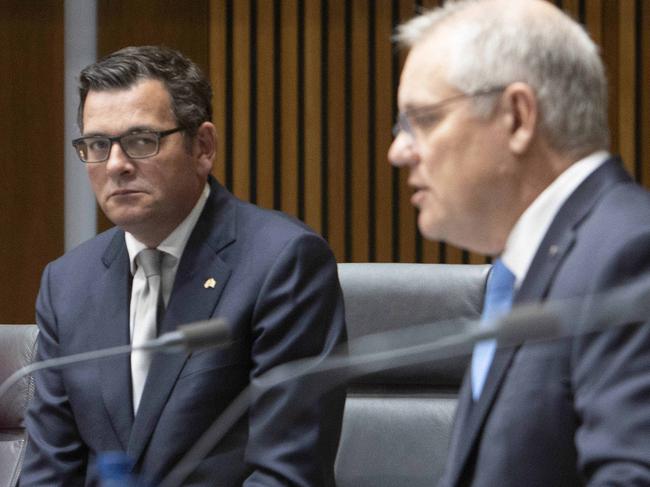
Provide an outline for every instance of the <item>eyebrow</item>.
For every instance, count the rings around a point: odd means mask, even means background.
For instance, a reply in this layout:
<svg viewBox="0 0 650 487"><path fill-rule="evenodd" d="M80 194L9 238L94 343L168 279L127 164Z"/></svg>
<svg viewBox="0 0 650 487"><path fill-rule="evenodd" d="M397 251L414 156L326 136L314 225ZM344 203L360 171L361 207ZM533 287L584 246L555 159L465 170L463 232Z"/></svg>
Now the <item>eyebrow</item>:
<svg viewBox="0 0 650 487"><path fill-rule="evenodd" d="M160 130L148 125L135 125L137 126L130 127L125 131L116 136L121 136L126 135L143 132L155 132ZM98 131L93 131L91 132L87 132L82 135L84 137L113 137L104 132Z"/></svg>

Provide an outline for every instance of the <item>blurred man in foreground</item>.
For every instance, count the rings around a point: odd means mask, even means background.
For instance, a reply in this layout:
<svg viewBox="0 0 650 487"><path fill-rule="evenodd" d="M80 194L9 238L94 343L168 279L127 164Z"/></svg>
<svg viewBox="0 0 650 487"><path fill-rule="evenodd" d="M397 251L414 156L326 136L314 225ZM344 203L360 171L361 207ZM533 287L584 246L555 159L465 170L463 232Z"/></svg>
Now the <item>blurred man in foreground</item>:
<svg viewBox="0 0 650 487"><path fill-rule="evenodd" d="M410 49L401 75L398 96L400 114L389 156L391 163L409 171L409 184L415 189L411 202L419 209L418 226L423 235L495 257L486 295L484 324L519 303L576 297L599 293L650 272L650 194L632 182L617 159L608 154L607 102L604 70L595 45L579 25L548 2L535 0L452 1L399 27L398 40ZM491 340L476 345L461 391L448 462L440 485L507 486L650 485L650 327L636 323L611 331L501 349Z"/></svg>
<svg viewBox="0 0 650 487"><path fill-rule="evenodd" d="M134 463L133 472L154 483L162 479L249 382L279 364L306 356L327 356L345 337L343 307L335 260L324 240L300 223L277 212L266 211L236 199L211 176L217 138L211 119L211 87L197 66L176 50L147 46L123 49L83 69L80 78L79 125L83 136L72 142L85 165L99 205L115 226L48 265L44 272L37 304L39 358L43 359L130 343L136 345L185 323L222 316L230 326L233 340L226 348L191 353L149 355L141 352L36 374L36 392L27 416L29 443L20 485L74 486L95 485L97 456L106 451L124 451ZM254 400L248 414L201 464L189 484L211 486L333 486L333 468L344 398L339 393L318 400L293 383L272 389Z"/></svg>

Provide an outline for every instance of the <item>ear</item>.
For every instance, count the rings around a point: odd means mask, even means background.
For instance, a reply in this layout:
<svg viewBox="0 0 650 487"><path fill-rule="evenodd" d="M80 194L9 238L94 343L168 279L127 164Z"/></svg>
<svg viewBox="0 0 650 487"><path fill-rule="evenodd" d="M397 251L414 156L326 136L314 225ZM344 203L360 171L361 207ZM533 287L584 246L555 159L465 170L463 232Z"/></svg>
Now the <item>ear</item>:
<svg viewBox="0 0 650 487"><path fill-rule="evenodd" d="M211 173L216 153L217 143L216 129L212 123L206 121L200 125L194 138L192 147L193 155L197 163L198 170L202 176L207 177Z"/></svg>
<svg viewBox="0 0 650 487"><path fill-rule="evenodd" d="M512 152L517 155L522 155L529 149L536 134L539 116L537 98L534 92L530 86L522 82L517 82L508 86L504 92L502 99L505 105L506 111L509 115L506 120L509 125L509 147Z"/></svg>

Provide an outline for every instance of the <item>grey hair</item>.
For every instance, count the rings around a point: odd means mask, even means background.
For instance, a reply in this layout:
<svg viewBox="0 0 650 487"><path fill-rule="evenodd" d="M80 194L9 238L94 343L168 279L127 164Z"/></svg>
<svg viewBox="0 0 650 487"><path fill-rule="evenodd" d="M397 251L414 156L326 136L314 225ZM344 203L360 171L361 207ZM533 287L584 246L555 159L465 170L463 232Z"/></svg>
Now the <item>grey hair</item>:
<svg viewBox="0 0 650 487"><path fill-rule="evenodd" d="M203 122L212 120L212 90L209 82L198 66L178 51L160 46L140 46L121 49L88 66L81 71L79 89L80 100L77 120L79 128L83 133L83 111L86 98L89 90L100 91L128 88L143 80L153 79L161 81L165 86L171 98L171 108L179 126L186 127L186 132L191 136L195 134L197 129Z"/></svg>
<svg viewBox="0 0 650 487"><path fill-rule="evenodd" d="M551 23L546 15L535 16L518 7L526 6L524 0L509 3L489 0L461 0L456 2L448 2L442 7L423 14L399 26L395 38L401 45L411 48L439 30L444 30L439 53L447 64L446 79L451 85L468 94L492 87L506 86L515 82L524 82L536 92L540 114L540 126L552 146L561 153L576 155L610 146L607 118L607 83L604 69L597 47L582 26L558 10ZM475 101L479 112L484 115L492 111L496 98L479 97Z"/></svg>

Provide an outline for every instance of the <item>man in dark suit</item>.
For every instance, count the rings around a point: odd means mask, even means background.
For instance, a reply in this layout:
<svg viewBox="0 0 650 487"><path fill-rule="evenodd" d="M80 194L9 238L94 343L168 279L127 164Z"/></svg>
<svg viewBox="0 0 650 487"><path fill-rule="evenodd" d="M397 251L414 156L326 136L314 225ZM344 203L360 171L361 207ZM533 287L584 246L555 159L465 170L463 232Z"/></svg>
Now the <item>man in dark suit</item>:
<svg viewBox="0 0 650 487"><path fill-rule="evenodd" d="M83 136L73 142L86 168L99 205L115 226L46 266L37 303L40 359L138 342L193 321L223 316L231 328L233 342L224 349L154 356L138 353L36 374L36 392L28 413L29 444L20 485L90 485L95 483L97 457L105 451L126 451L139 478L155 482L161 480L246 385L273 367L301 357L329 355L345 338L343 306L334 259L325 241L302 224L278 212L267 211L236 199L211 176L217 136L211 120L211 87L196 65L176 51L157 47L125 48L84 69L80 77L79 125ZM202 462L192 478L191 485L245 486L304 486L333 485L333 466L344 399L339 392L318 398L313 383L291 382L254 398L247 415Z"/></svg>
<svg viewBox="0 0 650 487"><path fill-rule="evenodd" d="M415 190L411 201L419 210L418 225L423 235L495 257L495 264L488 282L484 316L507 312L514 298L514 304L591 296L650 274L650 195L632 182L619 161L608 154L606 81L598 50L583 29L549 2L534 0L452 1L401 26L397 37L410 49L401 76L398 97L400 114L389 158L395 166L409 168L409 183ZM440 485L507 486L650 485L650 329L647 324L632 323L609 331L498 349L494 340L478 343L461 390L447 466Z"/></svg>

